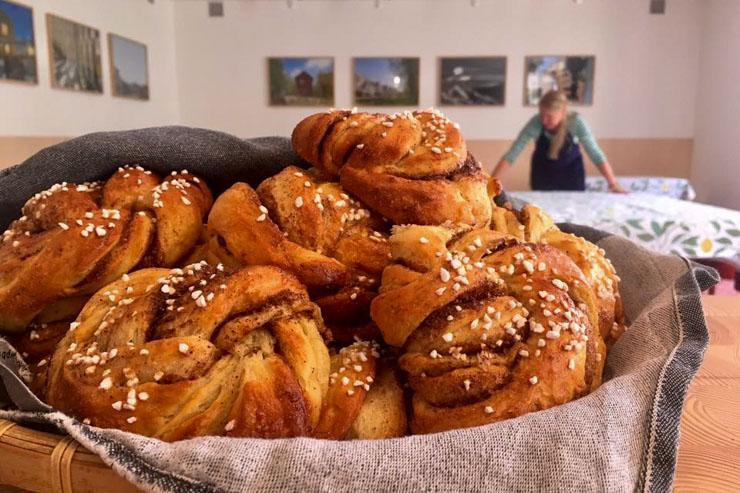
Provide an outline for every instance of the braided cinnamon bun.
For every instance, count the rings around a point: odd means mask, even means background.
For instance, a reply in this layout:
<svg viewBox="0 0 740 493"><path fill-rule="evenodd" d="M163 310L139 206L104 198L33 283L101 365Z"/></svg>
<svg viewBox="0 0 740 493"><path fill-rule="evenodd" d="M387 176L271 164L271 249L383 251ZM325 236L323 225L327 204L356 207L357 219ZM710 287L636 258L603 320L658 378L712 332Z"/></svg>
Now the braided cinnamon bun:
<svg viewBox="0 0 740 493"><path fill-rule="evenodd" d="M273 267L249 267L232 273L220 266L212 267L204 262L173 270L151 268L137 271L103 288L93 296L54 353L49 372L47 401L56 408L101 427L113 427L170 441L201 435L279 437L309 435L318 422L329 379L329 354L321 335L324 329L318 309L295 278Z"/></svg>
<svg viewBox="0 0 740 493"><path fill-rule="evenodd" d="M587 393L600 384L606 349L598 330L598 309L596 300L584 274L564 253L548 245L526 243L512 236L485 229L409 226L396 228L390 242L395 263L385 270L380 294L372 301L371 314L389 344L404 348L398 364L406 372L413 392L411 429L415 433L427 433L489 423L562 404Z"/></svg>
<svg viewBox="0 0 740 493"><path fill-rule="evenodd" d="M176 264L191 250L201 232L203 218L212 204L211 194L205 184L185 171L162 181L159 177L139 167L121 168L103 185L97 183L77 185L63 183L38 194L25 204L22 217L13 223L4 234L0 247L0 332L21 332L33 322L42 323L74 319L76 312L68 309L71 304L80 307L82 302L99 288L137 267L149 265L168 266ZM59 303L68 305L60 313Z"/></svg>
<svg viewBox="0 0 740 493"><path fill-rule="evenodd" d="M208 219L208 239L193 259L224 262L229 265L274 265L292 273L307 286L314 300L321 308L324 319L338 341L351 341L353 336L370 337L377 333L369 323L369 303L376 294L382 272L389 260L390 250L387 241L387 224L345 192L340 185L326 180L314 170L304 170L291 166L263 182L256 190L243 183L236 184L217 198Z"/></svg>
<svg viewBox="0 0 740 493"><path fill-rule="evenodd" d="M560 230L549 215L536 206L527 204L517 211L504 207L498 207L494 205L491 226L493 230L508 234L529 242L547 244L565 253L583 272L596 297L598 305L599 321L598 327L602 336L608 344L614 343L625 330L625 319L619 287L619 277L604 250L583 238Z"/></svg>
<svg viewBox="0 0 740 493"><path fill-rule="evenodd" d="M436 111L405 112L391 115L338 111L330 111L309 116L299 123L293 131L292 142L296 153L331 178L338 179L342 186L373 210L397 224L439 224L450 221L480 226L488 223L491 212L490 202L486 192L487 178L480 165L468 152L458 126Z"/></svg>
<svg viewBox="0 0 740 493"><path fill-rule="evenodd" d="M313 434L316 438L335 439L376 439L403 436L407 430L406 405L400 381L395 374L392 360L381 360L376 343L358 342L342 349L331 357L331 371L327 395L323 405L320 421Z"/></svg>

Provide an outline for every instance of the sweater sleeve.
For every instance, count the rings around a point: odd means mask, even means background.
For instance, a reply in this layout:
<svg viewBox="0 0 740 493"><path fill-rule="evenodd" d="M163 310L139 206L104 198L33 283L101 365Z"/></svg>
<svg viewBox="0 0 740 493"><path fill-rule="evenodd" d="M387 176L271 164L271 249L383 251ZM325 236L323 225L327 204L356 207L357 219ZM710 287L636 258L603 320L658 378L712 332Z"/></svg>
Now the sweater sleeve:
<svg viewBox="0 0 740 493"><path fill-rule="evenodd" d="M503 157L508 163L513 164L524 148L531 140L538 138L539 135L542 129L541 123L538 115L531 118L520 132L516 139L508 151Z"/></svg>
<svg viewBox="0 0 740 493"><path fill-rule="evenodd" d="M596 141L588 125L580 115L574 114L570 121L570 127L569 129L572 135L576 136L591 160L595 165L599 166L607 162L607 158Z"/></svg>

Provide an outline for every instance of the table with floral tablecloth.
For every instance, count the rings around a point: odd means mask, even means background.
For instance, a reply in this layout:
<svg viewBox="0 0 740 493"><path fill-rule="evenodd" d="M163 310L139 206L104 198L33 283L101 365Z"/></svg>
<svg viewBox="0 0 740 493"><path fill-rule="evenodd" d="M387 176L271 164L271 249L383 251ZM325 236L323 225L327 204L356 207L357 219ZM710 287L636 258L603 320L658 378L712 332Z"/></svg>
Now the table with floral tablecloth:
<svg viewBox="0 0 740 493"><path fill-rule="evenodd" d="M620 185L626 190L632 192L642 192L657 195L662 195L684 200L693 200L696 196L695 191L688 180L684 178L670 177L642 176L618 176L617 179ZM593 192L609 192L608 184L605 178L601 176L590 176L586 178L586 191Z"/></svg>
<svg viewBox="0 0 740 493"><path fill-rule="evenodd" d="M508 192L511 198L533 203L547 212L558 222L570 222L589 226L627 237L636 242L657 251L693 257L734 257L740 254L740 211L644 193L617 194L596 192Z"/></svg>

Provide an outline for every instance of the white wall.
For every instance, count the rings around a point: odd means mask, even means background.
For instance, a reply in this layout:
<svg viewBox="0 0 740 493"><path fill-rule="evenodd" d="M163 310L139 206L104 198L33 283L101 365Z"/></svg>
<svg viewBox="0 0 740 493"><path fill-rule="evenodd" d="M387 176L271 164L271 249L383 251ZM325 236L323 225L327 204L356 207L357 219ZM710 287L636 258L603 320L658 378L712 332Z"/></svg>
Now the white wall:
<svg viewBox="0 0 740 493"><path fill-rule="evenodd" d="M244 136L288 134L302 116L316 110L309 108L268 108L267 99L266 56L335 56L335 106L351 107L351 56L421 56L420 106L436 105L437 57L443 55L507 55L508 61L506 104L503 108L442 108L448 115L460 122L468 139L510 139L534 110L522 106L522 95L524 55L542 54L596 54L595 97L594 106L581 109L599 137L622 138L642 137L659 138L692 137L703 4L693 0L670 0L666 16L649 16L647 0L585 0L581 6L569 0L484 0L474 9L467 0L383 0L379 10L369 1L298 0L290 10L284 1L226 1L224 18L208 18L204 1L180 1L175 3L176 48L181 117L186 124L220 129Z"/></svg>
<svg viewBox="0 0 740 493"><path fill-rule="evenodd" d="M740 77L740 0L670 0L666 16L648 16L648 0L584 0L580 6L571 0L481 0L474 9L467 0L383 0L379 10L369 1L297 0L292 10L281 0L225 1L225 18L208 18L204 0L156 0L153 5L143 0L17 0L33 7L40 83L31 86L0 82L0 136L72 136L88 132L178 123L224 130L242 136L289 134L296 122L315 109L267 107L266 56L335 56L335 106L348 108L352 103L351 56L421 56L420 106L437 104L437 57L445 55L504 55L508 57L506 104L503 108L441 108L460 123L468 139L511 139L534 110L522 106L523 63L525 54L596 54L595 105L581 109L600 138L695 138L692 178L701 199L740 209L740 165L740 103L735 86ZM101 30L105 92L102 96L50 88L45 13L54 13ZM107 39L108 32L126 36L148 45L151 101L143 102L111 97Z"/></svg>
<svg viewBox="0 0 740 493"><path fill-rule="evenodd" d="M179 115L175 63L173 4L167 1L160 1L150 4L143 0L17 0L33 8L37 53L38 85L29 85L0 81L0 136L72 136L93 131L132 128L179 122ZM104 91L103 95L51 88L48 55L46 16L48 12L99 29L101 38ZM148 45L150 92L150 100L145 102L111 96L109 59L107 37L110 32L130 38Z"/></svg>
<svg viewBox="0 0 740 493"><path fill-rule="evenodd" d="M740 0L707 0L704 34L701 50L701 63L699 72L703 75L697 88L694 156L692 170L692 181L697 189L699 199L740 210L740 97L737 92L740 79Z"/></svg>

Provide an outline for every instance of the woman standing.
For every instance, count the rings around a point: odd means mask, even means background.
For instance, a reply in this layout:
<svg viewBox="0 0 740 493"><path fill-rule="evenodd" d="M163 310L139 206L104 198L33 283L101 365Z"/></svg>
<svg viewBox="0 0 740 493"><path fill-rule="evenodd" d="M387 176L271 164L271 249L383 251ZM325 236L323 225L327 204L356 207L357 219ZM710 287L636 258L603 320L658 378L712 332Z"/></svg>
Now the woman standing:
<svg viewBox="0 0 740 493"><path fill-rule="evenodd" d="M539 105L539 115L534 116L522 130L508 152L503 156L493 171L494 178L500 178L510 167L530 140L536 139L536 147L531 159L530 183L532 190L585 190L585 172L583 158L579 144L582 144L590 158L607 181L610 192L625 193L615 178L611 167L602 151L599 147L584 119L576 113L568 113L568 102L565 94L559 91L549 91L541 99Z"/></svg>

